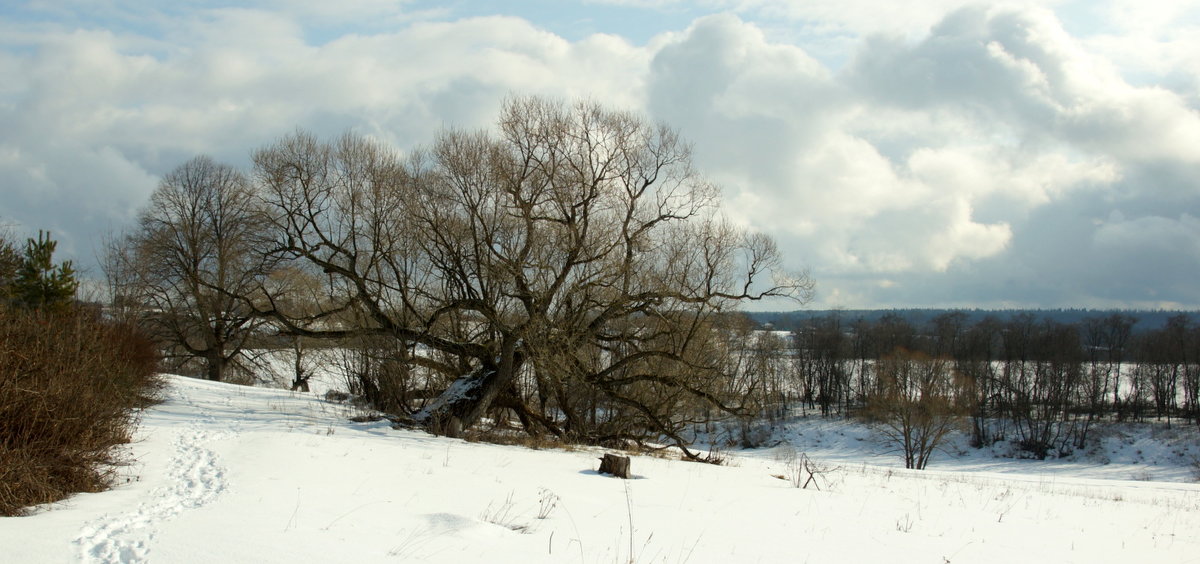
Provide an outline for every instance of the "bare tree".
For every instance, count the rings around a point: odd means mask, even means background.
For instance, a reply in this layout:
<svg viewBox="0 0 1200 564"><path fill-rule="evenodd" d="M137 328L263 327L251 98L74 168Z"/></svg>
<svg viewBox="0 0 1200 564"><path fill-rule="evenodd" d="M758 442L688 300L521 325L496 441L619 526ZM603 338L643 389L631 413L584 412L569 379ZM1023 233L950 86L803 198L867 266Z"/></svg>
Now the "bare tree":
<svg viewBox="0 0 1200 564"><path fill-rule="evenodd" d="M720 367L704 348L711 342L712 315L740 302L771 296L808 297L812 283L804 276L766 278L778 272L779 256L771 239L735 228L718 216L716 189L692 170L690 150L671 129L588 103L569 106L536 98L516 98L505 103L496 134L452 131L442 135L430 149L403 161L378 143L349 135L329 144L298 132L255 154L255 172L275 236L272 257L328 274L334 299L315 315L296 315L273 294L261 313L278 319L294 332L311 336L385 335L422 351L405 360L434 380L450 381L439 397L411 416L432 430L454 435L475 424L489 408L502 407L515 413L527 428L593 441L630 435L631 429L604 425L606 416L621 411L639 427L677 439L683 398L725 407L711 382ZM337 322L353 310L360 322Z"/></svg>
<svg viewBox="0 0 1200 564"><path fill-rule="evenodd" d="M716 393L737 403L743 411L738 419L741 445L747 448L758 447L769 436L762 424L773 423L787 414L787 400L788 388L785 378L788 366L785 356L786 339L769 331L761 331L750 317L740 311L716 317L714 329L721 335L711 350L723 357L720 372L725 376L721 379L726 385Z"/></svg>
<svg viewBox="0 0 1200 564"><path fill-rule="evenodd" d="M903 453L906 469L924 469L935 451L950 432L960 425L961 416L967 412L958 400L955 388L952 362L944 358L935 358L921 352L912 352L898 347L893 353L881 358L878 368L879 389L869 397L867 414L879 422L878 428L887 441Z"/></svg>
<svg viewBox="0 0 1200 564"><path fill-rule="evenodd" d="M1004 347L999 386L1001 413L1010 419L1022 449L1042 460L1056 450L1060 453L1069 449L1078 432L1078 423L1071 412L1072 401L1083 378L1084 357L1078 330L1075 326L1062 324L1046 318L1039 323L1030 313L1013 315L1000 332Z"/></svg>
<svg viewBox="0 0 1200 564"><path fill-rule="evenodd" d="M1119 417L1123 417L1124 411L1121 406L1120 396L1121 390L1121 370L1133 326L1137 320L1129 315L1115 313L1102 317L1091 317L1084 319L1081 325L1081 335L1088 364L1086 379L1084 383L1084 401L1089 410L1089 418L1103 411L1107 393L1111 390L1111 408L1117 411Z"/></svg>
<svg viewBox="0 0 1200 564"><path fill-rule="evenodd" d="M141 317L153 334L168 346L175 361L202 360L207 379L224 380L229 367L243 363L247 340L262 321L243 298L263 285L268 270L257 247L261 242L257 229L263 224L247 177L231 167L202 156L192 159L165 176L153 193L147 207L140 212L136 229L109 244L105 265L116 303L137 304Z"/></svg>
<svg viewBox="0 0 1200 564"><path fill-rule="evenodd" d="M1186 361L1184 365L1183 381L1185 409L1186 413L1191 416L1194 423L1200 426L1200 326L1193 325L1185 336L1183 344Z"/></svg>
<svg viewBox="0 0 1200 564"><path fill-rule="evenodd" d="M932 319L930 323L932 327L934 340L932 351L933 356L950 356L956 358L963 356L964 340L964 335L968 328L967 323L968 315L962 311L951 311L939 314Z"/></svg>
<svg viewBox="0 0 1200 564"><path fill-rule="evenodd" d="M1108 337L1106 318L1096 317L1087 317L1081 324L1081 333L1087 365L1078 398L1079 404L1087 409L1089 423L1103 414L1108 396L1108 390L1114 386L1114 366L1107 361ZM1086 439L1086 428L1080 439L1081 445Z"/></svg>
<svg viewBox="0 0 1200 564"><path fill-rule="evenodd" d="M1113 367L1113 380L1112 384L1113 406L1118 412L1118 419L1123 418L1123 411L1120 406L1120 393L1122 382L1121 369L1126 357L1127 349L1132 333L1133 326L1137 323L1137 319L1128 315L1115 313L1105 318L1104 327L1105 334L1104 341L1109 365Z"/></svg>
<svg viewBox="0 0 1200 564"><path fill-rule="evenodd" d="M1171 415L1177 408L1180 384L1184 386L1185 400L1188 393L1189 384L1186 379L1189 365L1194 363L1189 345L1190 335L1192 331L1191 322L1186 314L1177 314L1168 318L1163 328L1144 333L1137 340L1139 362L1137 368L1139 374L1148 386L1155 409L1155 416L1161 418L1165 417L1169 428Z"/></svg>
<svg viewBox="0 0 1200 564"><path fill-rule="evenodd" d="M845 401L847 405L844 413L848 415L851 398L851 384L856 362L852 356L854 352L845 331L840 313L836 312L813 320L794 335L798 357L797 369L804 401L811 407L819 406L822 415L829 416L836 412L841 402Z"/></svg>

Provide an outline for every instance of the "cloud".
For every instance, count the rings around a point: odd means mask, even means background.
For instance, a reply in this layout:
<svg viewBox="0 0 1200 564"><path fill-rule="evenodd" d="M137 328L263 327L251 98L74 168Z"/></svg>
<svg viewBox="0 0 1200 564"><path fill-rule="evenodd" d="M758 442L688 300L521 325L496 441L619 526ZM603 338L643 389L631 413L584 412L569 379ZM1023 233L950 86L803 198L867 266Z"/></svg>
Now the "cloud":
<svg viewBox="0 0 1200 564"><path fill-rule="evenodd" d="M972 7L953 12L932 29L930 36L913 45L903 39L879 36L868 40L848 74L850 82L877 103L925 111L942 108L982 120L994 120L1016 128L1026 143L1053 139L1079 148L1123 160L1196 160L1195 146L1200 143L1200 116L1181 96L1161 88L1131 86L1108 61L1085 52L1081 44L1067 34L1053 14L1047 11Z"/></svg>
<svg viewBox="0 0 1200 564"><path fill-rule="evenodd" d="M143 34L98 29L59 29L25 39L21 49L2 52L0 70L12 76L0 90L0 175L6 194L0 201L0 219L20 222L22 232L51 227L61 239L60 252L92 264L92 235L125 226L153 188L158 176L201 152L244 167L251 151L298 126L330 136L352 128L408 148L431 141L435 131L448 126L475 128L490 124L503 96L516 91L565 97L592 97L628 107L639 105L637 81L628 67L646 64L635 49L614 36L595 36L572 44L517 17L488 17L444 23L419 22L396 32L343 36L319 45L309 42L299 21L262 9L203 10L168 23L179 42L165 48Z"/></svg>
<svg viewBox="0 0 1200 564"><path fill-rule="evenodd" d="M860 125L871 122L869 101L797 47L770 43L757 27L727 15L702 19L658 52L652 65L649 94L651 112L706 141L697 151L701 166L716 175L727 187L733 214L742 221L782 236L797 255L822 265L827 272L900 272L916 269L944 270L956 259L989 256L1004 248L1011 233L1003 222L985 225L974 220L970 189L941 186L929 172L936 157L926 153L911 165L906 159L915 149L909 146L891 157L869 138L880 130Z"/></svg>
<svg viewBox="0 0 1200 564"><path fill-rule="evenodd" d="M163 173L201 152L244 167L252 150L299 126L329 136L351 128L406 149L428 142L442 127L488 128L504 96L519 93L591 99L665 121L694 143L697 166L724 188L729 216L777 238L791 267L809 267L820 284L821 305L869 306L1002 304L1055 306L1143 304L1199 304L1196 218L1200 216L1200 118L1193 36L1154 24L1196 13L1184 5L1083 38L1061 19L1077 5L989 7L949 0L890 7L873 2L712 1L699 6L724 13L702 17L640 43L602 32L573 41L537 22L536 14L459 17L419 2L349 1L341 18L318 1L285 8L276 0L265 0L235 8L212 4L123 3L114 13L81 2L33 7L25 20L0 16L0 213L30 230L49 227L64 240L60 249L87 263L98 234L126 223ZM1171 63L1138 65L1136 57L1114 55L1123 46L1171 57ZM690 14L697 6L651 1L644 8ZM834 44L855 46L831 64L827 50Z"/></svg>
<svg viewBox="0 0 1200 564"><path fill-rule="evenodd" d="M1095 265L1108 260L1097 242L1119 240L1123 233L1099 231L1100 219L1123 209L1133 222L1154 221L1169 207L1198 210L1197 192L1186 183L1198 173L1197 113L1182 97L1166 89L1130 85L1112 64L1088 52L1047 9L969 7L949 13L919 40L894 35L870 36L844 71L833 73L798 47L772 42L756 25L728 16L704 18L658 50L651 69L649 109L704 141L698 160L725 184L734 215L744 223L774 233L793 256L811 263L831 306L844 299L887 306L887 296L905 303L1113 304L1125 296L1142 304L1195 303L1200 296L1171 281L1197 273L1194 261L1167 261L1167 250L1133 238L1126 248L1144 248L1129 264L1152 264L1167 277L1154 293L1132 284L1144 275L1118 275ZM1196 242L1177 236L1170 240L1188 255Z"/></svg>
<svg viewBox="0 0 1200 564"><path fill-rule="evenodd" d="M1200 302L1200 293L1195 284L1196 265L1200 264L1200 220L1186 212L1171 216L1144 216L1128 221L1117 211L1097 226L1092 238L1092 252L1110 281L1110 297L1116 299L1135 296L1145 300L1160 300L1184 304Z"/></svg>

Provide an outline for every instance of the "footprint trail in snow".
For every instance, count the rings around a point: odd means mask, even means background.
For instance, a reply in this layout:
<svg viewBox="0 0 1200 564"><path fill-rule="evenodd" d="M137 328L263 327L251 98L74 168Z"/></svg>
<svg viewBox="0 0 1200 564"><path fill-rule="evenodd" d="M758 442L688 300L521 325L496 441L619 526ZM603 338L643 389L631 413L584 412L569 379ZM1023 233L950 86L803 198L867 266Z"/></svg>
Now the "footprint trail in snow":
<svg viewBox="0 0 1200 564"><path fill-rule="evenodd" d="M204 445L210 442L226 438L234 434L234 429L216 428L216 419L202 411L197 414L200 419L177 433L174 442L174 453L167 467L169 486L160 487L150 492L148 500L139 505L136 510L124 514L106 515L84 526L75 542L82 562L111 562L134 563L147 561L151 543L160 522L172 518L186 510L201 507L216 498L227 486L225 470L216 454ZM196 405L183 396L185 402Z"/></svg>

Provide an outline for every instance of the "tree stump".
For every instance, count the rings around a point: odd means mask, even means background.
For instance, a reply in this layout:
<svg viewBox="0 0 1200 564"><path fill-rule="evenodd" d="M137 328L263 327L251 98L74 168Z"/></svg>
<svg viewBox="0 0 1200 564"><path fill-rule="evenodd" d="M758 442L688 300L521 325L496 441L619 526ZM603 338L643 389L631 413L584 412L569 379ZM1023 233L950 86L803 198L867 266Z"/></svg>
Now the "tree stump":
<svg viewBox="0 0 1200 564"><path fill-rule="evenodd" d="M624 479L629 479L630 458L626 456L622 456L611 454L605 454L599 459L601 462L599 472L607 474Z"/></svg>

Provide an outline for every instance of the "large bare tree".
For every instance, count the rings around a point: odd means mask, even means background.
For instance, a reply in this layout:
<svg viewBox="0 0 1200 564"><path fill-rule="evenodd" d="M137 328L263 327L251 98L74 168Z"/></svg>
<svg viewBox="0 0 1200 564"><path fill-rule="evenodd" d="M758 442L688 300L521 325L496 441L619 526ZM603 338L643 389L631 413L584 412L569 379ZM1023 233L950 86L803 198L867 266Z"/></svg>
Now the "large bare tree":
<svg viewBox="0 0 1200 564"><path fill-rule="evenodd" d="M245 299L264 284L268 270L257 247L262 241L259 232L262 222L258 202L244 173L203 156L190 160L162 178L131 232L109 243L105 264L106 273L114 289L114 302L135 306L155 336L165 343L175 360L201 359L207 379L222 380L230 367L243 363L247 340L262 321Z"/></svg>
<svg viewBox="0 0 1200 564"><path fill-rule="evenodd" d="M627 439L639 429L677 438L688 405L699 402L733 410L718 394L720 360L713 356L713 315L738 303L776 295L807 299L812 287L806 276L780 276L778 251L769 238L737 228L719 216L717 189L693 170L690 149L670 128L587 102L570 106L538 98L514 98L504 104L496 132L446 131L427 150L403 159L378 143L350 134L328 144L304 133L293 134L255 153L255 177L267 207L275 242L271 257L328 276L330 298L319 313L304 315L289 309L277 293L260 312L307 336L386 335L412 345L410 363L444 384L444 392L411 416L434 431L456 435L477 422L492 407L511 409L530 432L550 432L579 440Z"/></svg>

